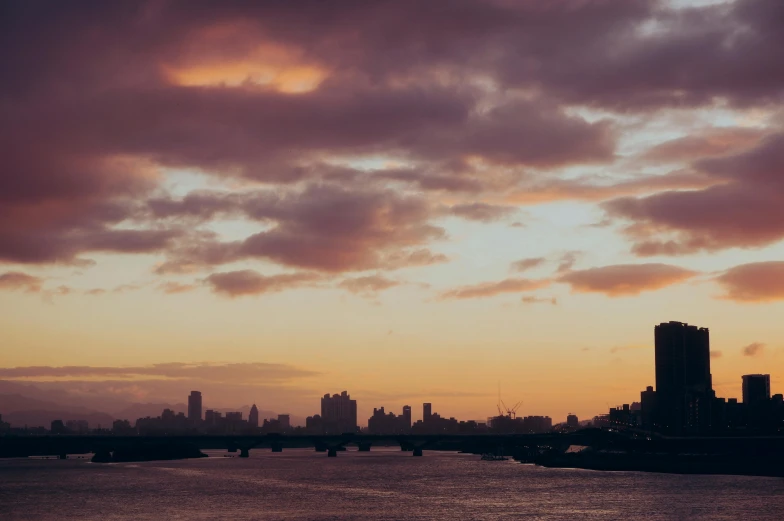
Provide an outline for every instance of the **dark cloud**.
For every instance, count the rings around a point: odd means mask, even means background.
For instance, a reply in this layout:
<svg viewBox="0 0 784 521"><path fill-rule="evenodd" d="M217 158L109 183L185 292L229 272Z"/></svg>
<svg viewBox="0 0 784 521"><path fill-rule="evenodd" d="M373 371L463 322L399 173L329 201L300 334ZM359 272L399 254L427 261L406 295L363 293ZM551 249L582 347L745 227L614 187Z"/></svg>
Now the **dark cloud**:
<svg viewBox="0 0 784 521"><path fill-rule="evenodd" d="M643 155L644 159L657 162L674 162L689 161L708 156L717 156L740 152L756 144L764 135L765 131L761 129L740 127L728 127L724 128L716 127L663 142L647 150Z"/></svg>
<svg viewBox="0 0 784 521"><path fill-rule="evenodd" d="M561 256L557 269L557 273L565 273L570 271L584 253L580 251L568 251Z"/></svg>
<svg viewBox="0 0 784 521"><path fill-rule="evenodd" d="M492 204L478 203L461 204L455 205L449 208L449 212L454 215L460 217L470 220L485 222L491 222L499 220L511 215L517 211L517 207L494 205Z"/></svg>
<svg viewBox="0 0 784 521"><path fill-rule="evenodd" d="M611 183L594 178L578 179L546 179L514 189L505 196L505 200L511 203L527 205L569 200L580 201L602 201L618 197L653 193L666 190L705 188L719 183L718 181L698 172L675 171L667 174L655 175L646 175L631 179L623 180Z"/></svg>
<svg viewBox="0 0 784 521"><path fill-rule="evenodd" d="M490 297L506 293L517 293L536 290L548 286L551 282L548 280L540 280L511 278L500 281L476 284L452 289L442 292L440 296L441 299L466 299Z"/></svg>
<svg viewBox="0 0 784 521"><path fill-rule="evenodd" d="M715 278L716 282L726 291L723 298L739 302L770 302L784 299L784 261L771 261L739 265L729 269Z"/></svg>
<svg viewBox="0 0 784 521"><path fill-rule="evenodd" d="M310 273L299 273L264 276L252 270L235 271L211 274L205 280L215 293L231 297L255 295L278 292L290 288L299 287L310 284L320 279L318 275Z"/></svg>
<svg viewBox="0 0 784 521"><path fill-rule="evenodd" d="M444 229L427 223L436 213L423 197L398 194L386 189L347 189L328 184L318 184L293 192L266 191L238 196L201 194L199 198L174 202L156 201L157 211L170 216L180 214L201 215L200 202L212 213L216 208L231 207L252 219L269 223L270 227L241 241L222 243L207 235L202 241L191 237L187 243L173 249L170 261L158 268L159 273L187 271L195 267L215 265L247 258L263 258L287 266L331 272L357 271L430 264L446 261L445 257L421 247L428 242L446 237Z"/></svg>
<svg viewBox="0 0 784 521"><path fill-rule="evenodd" d="M755 342L741 348L744 356L753 357L762 355L766 344Z"/></svg>
<svg viewBox="0 0 784 521"><path fill-rule="evenodd" d="M22 290L28 292L36 292L40 291L44 279L21 272L6 272L1 274L0 275L0 290L11 290L9 291Z"/></svg>
<svg viewBox="0 0 784 521"><path fill-rule="evenodd" d="M89 264L87 253L166 254L158 273L189 272L243 259L263 259L288 267L334 273L445 263L446 257L427 248L446 234L430 222L436 214L423 195L386 190L387 183L414 191L447 191L461 194L454 214L487 222L505 215L503 207L477 201L502 200L515 204L565 199L600 200L689 187L697 190L614 200L605 207L614 218L628 219L637 254L680 253L733 246L761 246L783 238L779 171L781 138L773 137L746 155L735 152L754 138L740 133L661 145L647 157L723 154L694 164L695 171L642 177L615 183L547 177L548 170L577 164L613 162L619 130L611 121L612 113L716 105L769 107L781 101L784 90L782 4L771 0L740 0L731 4L674 10L658 0L606 0L601 2L456 0L448 6L413 0L318 2L196 2L17 2L0 7L0 136L0 262ZM246 194L196 192L176 201L161 193L166 169L186 169L233 182L261 184L271 190ZM227 241L195 227L228 215L259 223L257 234ZM368 158L387 160L396 166L368 169L356 166ZM587 118L575 106L600 109ZM485 191L503 198L487 199Z"/></svg>
<svg viewBox="0 0 784 521"><path fill-rule="evenodd" d="M602 293L612 297L635 295L645 291L652 291L676 284L697 275L696 272L674 266L663 264L649 263L651 264L637 264L615 265L572 271L560 276L557 281L569 284L574 292L583 293L593 292Z"/></svg>
<svg viewBox="0 0 784 521"><path fill-rule="evenodd" d="M539 257L535 258L528 258L519 260L512 263L510 267L513 271L517 272L521 272L529 270L542 265L547 260L543 257Z"/></svg>
<svg viewBox="0 0 784 521"><path fill-rule="evenodd" d="M700 190L682 191L667 191L641 198L620 198L605 203L604 207L610 216L632 222L625 232L634 241L633 252L641 256L687 254L705 250L712 251L733 247L760 247L784 239L784 206L780 203L784 195L784 178L781 174L784 167L784 132L766 137L758 146L747 151L732 155L702 159L694 163L694 167L720 184Z"/></svg>

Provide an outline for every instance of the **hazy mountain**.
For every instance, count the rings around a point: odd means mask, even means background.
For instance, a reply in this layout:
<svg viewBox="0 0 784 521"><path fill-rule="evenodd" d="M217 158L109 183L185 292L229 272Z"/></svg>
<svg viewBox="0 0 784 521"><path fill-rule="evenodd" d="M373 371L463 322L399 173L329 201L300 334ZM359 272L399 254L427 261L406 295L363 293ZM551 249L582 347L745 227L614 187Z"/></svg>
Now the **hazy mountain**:
<svg viewBox="0 0 784 521"><path fill-rule="evenodd" d="M48 428L53 420L59 419L64 421L73 420L87 420L91 427L110 427L114 418L111 415L79 406L66 406L59 404L15 394L0 394L0 413L5 421L16 427L22 427L26 425L32 427L43 426Z"/></svg>
<svg viewBox="0 0 784 521"><path fill-rule="evenodd" d="M4 415L16 412L35 410L48 410L52 411L65 410L76 413L90 414L99 412L88 408L74 405L65 407L63 405L49 401L29 397L18 394L0 394L0 414Z"/></svg>
<svg viewBox="0 0 784 521"><path fill-rule="evenodd" d="M0 380L0 394L13 394L64 406L70 409L77 407L112 414L116 411L128 406L131 403L127 400L109 395L88 395L74 393L63 387L59 387L58 383L46 382L36 382L36 385L4 380ZM0 415L2 411L2 402L0 402Z"/></svg>
<svg viewBox="0 0 784 521"><path fill-rule="evenodd" d="M58 410L32 410L18 411L2 414L3 421L10 423L12 427L37 427L42 426L49 429L50 425L53 420L62 420L65 422L69 420L86 420L91 428L111 428L114 418L108 414L97 412L77 412L62 409Z"/></svg>
<svg viewBox="0 0 784 521"><path fill-rule="evenodd" d="M109 427L114 419L127 419L133 424L138 418L159 416L164 409L171 409L177 413L181 412L187 414L187 403L136 403L113 397L87 397L68 392L61 389L47 389L31 384L0 380L0 412L4 420L15 426L48 426L53 419L86 419L92 427L98 424ZM213 409L225 414L230 411L240 411L245 419L249 417L250 405L233 408L221 407L212 407L209 403L205 403L203 409ZM259 409L260 424L265 419L277 417L277 413L271 410ZM291 425L304 425L304 418L299 416L291 416Z"/></svg>
<svg viewBox="0 0 784 521"><path fill-rule="evenodd" d="M126 419L133 423L137 418L152 417L159 417L164 409L170 409L177 413L181 412L187 414L187 405L180 403L176 404L158 403L131 403L113 413L116 418L121 419Z"/></svg>

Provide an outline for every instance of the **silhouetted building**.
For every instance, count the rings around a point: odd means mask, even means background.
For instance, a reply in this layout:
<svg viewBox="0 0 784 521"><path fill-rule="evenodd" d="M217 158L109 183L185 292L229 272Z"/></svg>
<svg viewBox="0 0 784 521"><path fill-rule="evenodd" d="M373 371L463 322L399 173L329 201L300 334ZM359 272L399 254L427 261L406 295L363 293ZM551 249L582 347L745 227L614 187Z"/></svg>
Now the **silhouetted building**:
<svg viewBox="0 0 784 521"><path fill-rule="evenodd" d="M412 410L410 405L404 405L402 411L403 423L407 433L410 429L412 424Z"/></svg>
<svg viewBox="0 0 784 521"><path fill-rule="evenodd" d="M78 434L85 434L89 433L89 423L85 420L68 420L65 425L66 428L69 433Z"/></svg>
<svg viewBox="0 0 784 521"><path fill-rule="evenodd" d="M656 422L661 430L673 434L709 432L711 426L711 416L712 402L715 395L712 390L710 367L710 354L709 329L678 322L669 322L655 326L656 411Z"/></svg>
<svg viewBox="0 0 784 521"><path fill-rule="evenodd" d="M540 433L552 431L552 419L548 416L528 416L523 418L523 431L529 433Z"/></svg>
<svg viewBox="0 0 784 521"><path fill-rule="evenodd" d="M255 428L259 426L259 415L257 407L255 404L253 404L250 411L248 419L248 423L250 426Z"/></svg>
<svg viewBox="0 0 784 521"><path fill-rule="evenodd" d="M290 416L289 414L279 414L277 419L280 425L281 430L285 431L289 431L291 429Z"/></svg>
<svg viewBox="0 0 784 521"><path fill-rule="evenodd" d="M133 428L128 420L122 420L118 419L113 421L112 428L112 433L119 435L129 435L134 433L135 429Z"/></svg>
<svg viewBox="0 0 784 521"><path fill-rule="evenodd" d="M9 431L10 429L10 425L8 422L4 422L2 419L2 415L0 413L0 433L4 433Z"/></svg>
<svg viewBox="0 0 784 521"><path fill-rule="evenodd" d="M566 423L567 427L571 428L575 428L579 427L579 420L577 416L578 415L572 414L571 413L567 415Z"/></svg>
<svg viewBox="0 0 784 521"><path fill-rule="evenodd" d="M770 397L770 375L765 374L742 375L742 388L743 406L745 410L747 427L754 430L768 430L773 427L772 403Z"/></svg>
<svg viewBox="0 0 784 521"><path fill-rule="evenodd" d="M391 412L386 414L383 406L377 409L375 407L373 414L368 421L368 432L372 434L404 434L410 432L410 416L406 418L405 414L398 416ZM410 406L409 413L410 414Z"/></svg>
<svg viewBox="0 0 784 521"><path fill-rule="evenodd" d="M320 415L316 414L317 415L307 417L305 429L310 434L323 434L325 431L323 419Z"/></svg>
<svg viewBox="0 0 784 521"><path fill-rule="evenodd" d="M219 423L222 418L222 414L220 412L212 410L206 410L204 418L205 425L211 427L215 426Z"/></svg>
<svg viewBox="0 0 784 521"><path fill-rule="evenodd" d="M770 393L770 374L752 374L742 376L742 398L744 404L750 404L769 401L771 396Z"/></svg>
<svg viewBox="0 0 784 521"><path fill-rule="evenodd" d="M423 419L413 424L410 431L415 434L455 434L459 432L459 422L454 418L446 418L442 417L437 413L432 413L432 405L429 403L423 403Z"/></svg>
<svg viewBox="0 0 784 521"><path fill-rule="evenodd" d="M356 432L357 428L357 407L356 400L351 400L347 391L343 391L340 395L336 394L332 395L326 394L321 398L321 417L323 424L325 434L339 434L349 432Z"/></svg>
<svg viewBox="0 0 784 521"><path fill-rule="evenodd" d="M656 393L652 386L648 386L645 391L641 391L641 408L640 412L641 420L641 424L643 428L651 430L655 428L655 417L657 405L656 398Z"/></svg>
<svg viewBox="0 0 784 521"><path fill-rule="evenodd" d="M53 420L51 423L51 429L50 429L52 434L64 434L68 432L63 421L61 420Z"/></svg>
<svg viewBox="0 0 784 521"><path fill-rule="evenodd" d="M141 435L151 434L153 435L164 434L187 433L193 432L193 424L182 412L176 413L170 409L164 409L159 417L154 418L150 417L136 419L136 431Z"/></svg>
<svg viewBox="0 0 784 521"><path fill-rule="evenodd" d="M639 425L640 421L640 408L638 403L634 408L629 404L622 404L624 405L609 410L608 416L609 426L616 427L634 427Z"/></svg>
<svg viewBox="0 0 784 521"><path fill-rule="evenodd" d="M430 403L423 403L423 420L426 424L431 418L432 414L432 404Z"/></svg>
<svg viewBox="0 0 784 521"><path fill-rule="evenodd" d="M193 422L200 422L202 418L202 397L201 392L192 390L188 398L188 419Z"/></svg>

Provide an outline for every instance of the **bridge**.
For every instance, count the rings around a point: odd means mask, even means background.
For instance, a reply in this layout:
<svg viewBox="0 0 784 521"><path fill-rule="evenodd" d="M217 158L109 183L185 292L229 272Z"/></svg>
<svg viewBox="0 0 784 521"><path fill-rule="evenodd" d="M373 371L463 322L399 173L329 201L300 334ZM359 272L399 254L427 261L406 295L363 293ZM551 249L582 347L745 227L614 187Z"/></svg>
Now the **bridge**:
<svg viewBox="0 0 784 521"><path fill-rule="evenodd" d="M10 436L0 437L0 457L19 457L49 455L63 457L67 454L106 453L126 448L145 445L188 446L200 449L224 449L241 457L248 457L250 449L267 448L274 452L281 452L285 448L313 447L317 452L325 452L328 457L335 457L348 446L355 445L359 451L370 451L373 445L399 445L403 451L411 452L413 456L422 456L425 450L463 450L471 452L512 451L519 448L564 447L574 444L596 444L595 433L587 432L577 434L476 434L388 435L349 433L338 435L283 435L277 434L255 435L152 435L139 436L93 435L78 435Z"/></svg>
<svg viewBox="0 0 784 521"><path fill-rule="evenodd" d="M251 449L267 449L278 453L287 448L301 448L312 447L318 452L324 452L329 457L335 457L348 446L356 446L359 451L370 451L373 445L399 445L401 450L411 452L414 457L422 456L425 450L450 450L476 453L491 452L515 456L525 461L544 451L563 453L572 445L635 453L684 454L689 453L712 454L745 454L751 457L759 457L768 454L784 454L784 436L750 437L688 437L680 438L645 435L635 432L584 429L569 433L517 434L429 434L384 435L351 433L339 435L283 435L277 434L255 435L154 435L140 436L84 435L0 436L0 457L55 456L65 458L67 454L109 454L119 450L141 447L191 447L197 449L224 449L241 457L248 457Z"/></svg>

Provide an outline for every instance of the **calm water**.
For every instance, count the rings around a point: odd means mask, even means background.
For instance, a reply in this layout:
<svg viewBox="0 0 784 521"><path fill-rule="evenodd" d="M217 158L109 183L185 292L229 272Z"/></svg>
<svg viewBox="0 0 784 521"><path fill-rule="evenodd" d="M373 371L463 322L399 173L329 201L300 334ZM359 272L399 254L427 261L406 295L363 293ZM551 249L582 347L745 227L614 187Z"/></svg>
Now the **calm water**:
<svg viewBox="0 0 784 521"><path fill-rule="evenodd" d="M332 459L311 450L287 450L282 453L252 451L249 459L223 457L223 453L210 452L214 457L197 460L127 464L93 464L83 460L0 460L0 520L194 520L217 519L246 520L441 520L464 519L488 520L509 519L588 520L596 519L683 520L784 520L784 479L723 476L688 476L636 473L614 473L542 468L510 462L483 462L473 455L428 452L420 459L398 450L374 448L370 453L345 452Z"/></svg>

